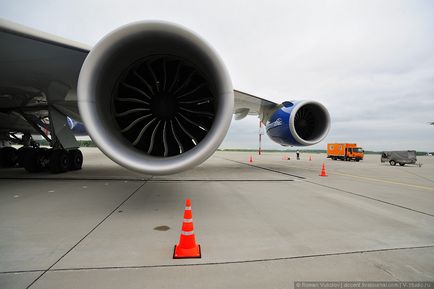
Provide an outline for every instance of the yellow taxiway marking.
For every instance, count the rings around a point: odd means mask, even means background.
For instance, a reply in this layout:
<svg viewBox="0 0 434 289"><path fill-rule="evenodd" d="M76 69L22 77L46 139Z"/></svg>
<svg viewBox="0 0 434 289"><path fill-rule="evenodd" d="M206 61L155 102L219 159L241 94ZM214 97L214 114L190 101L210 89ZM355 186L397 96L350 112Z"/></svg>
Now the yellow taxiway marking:
<svg viewBox="0 0 434 289"><path fill-rule="evenodd" d="M433 187L429 187L416 185L399 182L391 181L382 179L378 179L369 177L358 176L354 175L339 173L335 172L332 174L338 175L356 178L363 179L367 180L380 182L392 184L405 186L410 187L427 190L432 191L434 191L434 189Z"/></svg>

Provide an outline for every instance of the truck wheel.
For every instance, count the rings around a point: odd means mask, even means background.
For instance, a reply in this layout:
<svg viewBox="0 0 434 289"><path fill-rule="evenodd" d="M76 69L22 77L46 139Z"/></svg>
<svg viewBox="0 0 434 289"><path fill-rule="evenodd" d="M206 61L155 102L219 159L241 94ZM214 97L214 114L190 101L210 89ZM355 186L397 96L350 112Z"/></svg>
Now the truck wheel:
<svg viewBox="0 0 434 289"><path fill-rule="evenodd" d="M404 166L406 164L404 163L399 163L400 166Z"/></svg>
<svg viewBox="0 0 434 289"><path fill-rule="evenodd" d="M389 161L389 162L391 166L395 166L396 164L397 163L393 160Z"/></svg>
<svg viewBox="0 0 434 289"><path fill-rule="evenodd" d="M356 159L356 162L359 162L360 160L361 159Z"/></svg>

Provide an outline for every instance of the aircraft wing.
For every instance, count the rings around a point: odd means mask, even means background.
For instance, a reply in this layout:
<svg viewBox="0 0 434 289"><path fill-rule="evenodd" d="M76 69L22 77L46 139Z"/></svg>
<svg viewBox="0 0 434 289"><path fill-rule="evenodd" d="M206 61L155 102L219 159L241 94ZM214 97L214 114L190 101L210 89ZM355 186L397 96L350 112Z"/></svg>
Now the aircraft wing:
<svg viewBox="0 0 434 289"><path fill-rule="evenodd" d="M80 120L77 107L75 104L76 98L75 92L79 73L84 60L91 49L87 45L29 28L15 23L0 19L0 39L1 43L0 50L0 107L15 107L27 105L32 102L32 97L26 97L22 95L34 95L39 93L41 97L40 102L45 103L49 94L50 89L60 89L53 83L66 85L71 89L69 97L65 99L50 99L50 104L55 106L66 115ZM276 108L278 104L238 90L234 90L234 109L235 119L239 120L248 115L260 115L265 110ZM12 100L10 90L15 92Z"/></svg>
<svg viewBox="0 0 434 289"><path fill-rule="evenodd" d="M278 104L273 102L250 94L236 90L234 90L234 108L235 120L239 120L243 118L248 115L256 115L260 117L265 113L273 110L277 108Z"/></svg>
<svg viewBox="0 0 434 289"><path fill-rule="evenodd" d="M14 23L0 19L0 108L35 107L44 108L48 100L53 107L57 107L63 113L78 118L78 112L75 93L80 69L90 49L86 45L42 32ZM68 91L69 95L60 98L56 96L59 90Z"/></svg>

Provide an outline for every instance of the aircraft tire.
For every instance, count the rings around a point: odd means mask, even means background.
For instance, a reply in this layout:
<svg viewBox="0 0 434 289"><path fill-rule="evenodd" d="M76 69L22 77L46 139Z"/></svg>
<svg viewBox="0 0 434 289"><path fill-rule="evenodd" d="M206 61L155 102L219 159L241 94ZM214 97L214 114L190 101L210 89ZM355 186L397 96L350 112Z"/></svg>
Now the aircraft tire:
<svg viewBox="0 0 434 289"><path fill-rule="evenodd" d="M70 166L70 170L79 170L82 168L83 160L83 156L82 152L78 149L76 149L69 151L69 153L71 162Z"/></svg>
<svg viewBox="0 0 434 289"><path fill-rule="evenodd" d="M7 168L13 167L16 165L18 158L18 154L17 149L16 149L13 147L4 147L0 149L0 166L5 167L9 167Z"/></svg>
<svg viewBox="0 0 434 289"><path fill-rule="evenodd" d="M56 149L51 152L49 159L49 169L51 173L60 173L68 171L70 167L71 161L70 156L67 151L66 151L62 149Z"/></svg>
<svg viewBox="0 0 434 289"><path fill-rule="evenodd" d="M25 170L32 173L36 172L40 172L44 169L42 164L44 156L44 152L42 150L38 149L30 148L32 149L29 149L24 152L23 161L23 166Z"/></svg>

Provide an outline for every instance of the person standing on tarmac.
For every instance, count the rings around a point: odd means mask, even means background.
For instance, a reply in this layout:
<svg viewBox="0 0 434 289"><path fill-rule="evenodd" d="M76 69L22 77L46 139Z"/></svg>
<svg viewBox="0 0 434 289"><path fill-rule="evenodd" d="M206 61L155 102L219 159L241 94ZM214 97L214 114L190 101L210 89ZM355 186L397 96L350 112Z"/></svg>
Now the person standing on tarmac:
<svg viewBox="0 0 434 289"><path fill-rule="evenodd" d="M300 160L300 152L298 149L296 152L297 160Z"/></svg>

